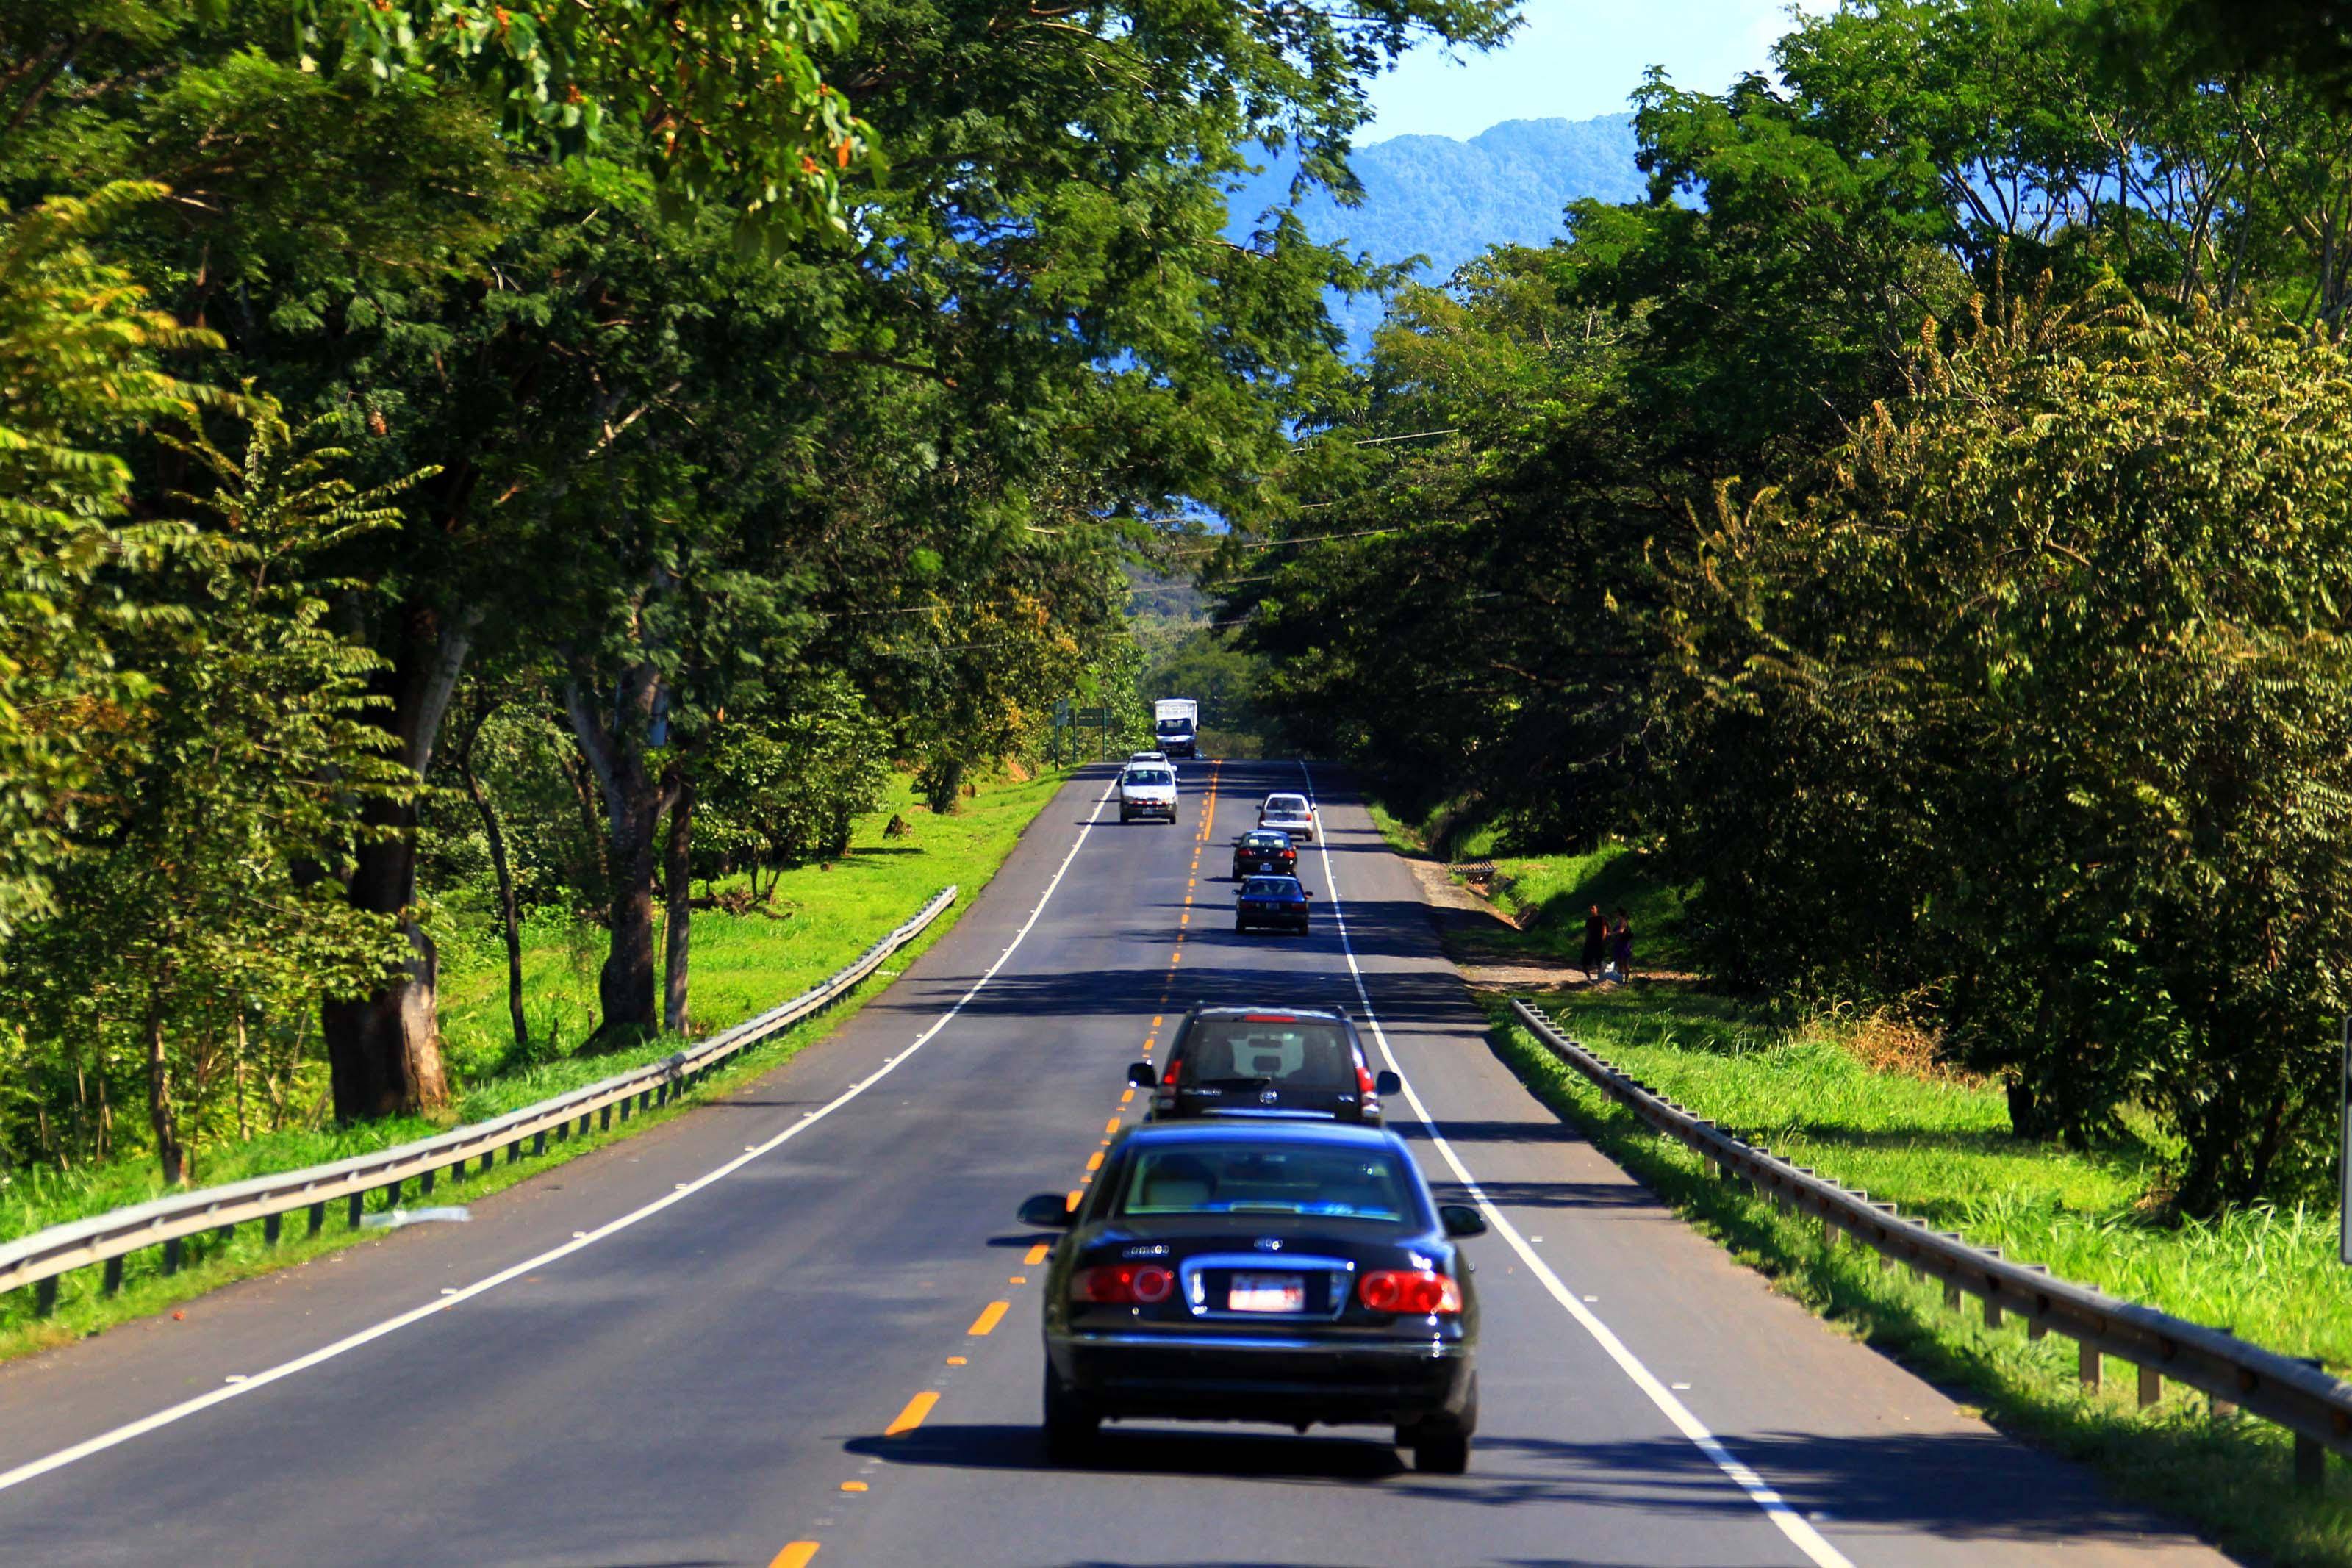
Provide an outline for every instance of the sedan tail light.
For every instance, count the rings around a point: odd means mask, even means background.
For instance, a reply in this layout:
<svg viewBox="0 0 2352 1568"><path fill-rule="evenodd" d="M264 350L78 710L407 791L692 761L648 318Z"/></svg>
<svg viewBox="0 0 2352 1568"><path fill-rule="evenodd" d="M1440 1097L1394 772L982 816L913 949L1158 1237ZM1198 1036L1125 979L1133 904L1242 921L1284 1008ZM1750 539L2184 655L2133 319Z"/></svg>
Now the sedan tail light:
<svg viewBox="0 0 2352 1568"><path fill-rule="evenodd" d="M1449 1276L1427 1270L1377 1270L1365 1274L1360 1281L1358 1294L1364 1307L1376 1312L1413 1315L1458 1314L1464 1308L1458 1283Z"/></svg>
<svg viewBox="0 0 2352 1568"><path fill-rule="evenodd" d="M1175 1277L1169 1269L1154 1264L1117 1263L1081 1270L1073 1275L1070 1289L1073 1301L1088 1304L1153 1304L1166 1300L1172 1291Z"/></svg>

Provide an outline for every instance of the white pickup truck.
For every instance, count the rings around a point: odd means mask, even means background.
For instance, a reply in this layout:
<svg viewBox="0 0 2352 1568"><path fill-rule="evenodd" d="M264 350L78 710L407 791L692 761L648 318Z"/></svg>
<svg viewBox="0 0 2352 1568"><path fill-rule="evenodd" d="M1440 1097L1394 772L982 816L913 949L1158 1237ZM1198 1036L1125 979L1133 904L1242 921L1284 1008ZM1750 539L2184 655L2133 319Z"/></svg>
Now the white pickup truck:
<svg viewBox="0 0 2352 1568"><path fill-rule="evenodd" d="M1123 824L1140 817L1161 817L1171 823L1177 819L1177 778L1171 767L1165 763L1129 762L1122 771L1118 789L1120 820Z"/></svg>

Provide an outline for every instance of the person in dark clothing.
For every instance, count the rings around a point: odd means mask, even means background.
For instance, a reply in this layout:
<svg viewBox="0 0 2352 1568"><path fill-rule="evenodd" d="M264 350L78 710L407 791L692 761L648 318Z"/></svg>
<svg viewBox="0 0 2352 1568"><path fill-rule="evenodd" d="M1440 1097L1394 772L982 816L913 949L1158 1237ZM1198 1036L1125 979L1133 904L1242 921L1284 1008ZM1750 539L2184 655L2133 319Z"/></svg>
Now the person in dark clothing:
<svg viewBox="0 0 2352 1568"><path fill-rule="evenodd" d="M1628 913L1622 905L1617 913L1612 936L1613 964L1621 983L1630 983L1632 976L1633 934Z"/></svg>
<svg viewBox="0 0 2352 1568"><path fill-rule="evenodd" d="M1598 904L1594 904L1590 906L1585 926L1581 959L1581 966L1588 982L1593 981L1605 960L1607 926Z"/></svg>

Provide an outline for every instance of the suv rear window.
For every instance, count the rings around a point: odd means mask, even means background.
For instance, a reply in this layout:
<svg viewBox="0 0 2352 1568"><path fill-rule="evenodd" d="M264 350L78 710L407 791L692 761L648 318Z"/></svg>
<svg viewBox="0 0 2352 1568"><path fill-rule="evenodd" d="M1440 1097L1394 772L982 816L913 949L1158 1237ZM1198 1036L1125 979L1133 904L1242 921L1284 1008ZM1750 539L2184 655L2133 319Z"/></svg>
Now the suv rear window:
<svg viewBox="0 0 2352 1568"><path fill-rule="evenodd" d="M1353 1055L1343 1026L1321 1019L1274 1021L1225 1018L1197 1019L1180 1045L1181 1083L1227 1086L1357 1087Z"/></svg>
<svg viewBox="0 0 2352 1568"><path fill-rule="evenodd" d="M1268 798L1265 808L1268 812L1288 815L1303 815L1307 809L1304 798L1297 795L1278 795Z"/></svg>
<svg viewBox="0 0 2352 1568"><path fill-rule="evenodd" d="M1124 782L1139 786L1160 786L1172 783L1172 773L1166 769L1155 767L1141 767L1127 769Z"/></svg>

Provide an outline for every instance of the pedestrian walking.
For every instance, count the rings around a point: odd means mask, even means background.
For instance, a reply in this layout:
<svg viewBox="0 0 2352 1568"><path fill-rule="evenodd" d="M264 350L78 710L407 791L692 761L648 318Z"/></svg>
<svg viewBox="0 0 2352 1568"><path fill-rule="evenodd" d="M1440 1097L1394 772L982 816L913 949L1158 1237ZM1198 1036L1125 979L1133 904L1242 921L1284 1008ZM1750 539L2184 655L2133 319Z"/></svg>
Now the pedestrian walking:
<svg viewBox="0 0 2352 1568"><path fill-rule="evenodd" d="M1617 912L1612 936L1613 965L1621 983L1631 983L1633 954L1633 934L1628 913L1622 905Z"/></svg>
<svg viewBox="0 0 2352 1568"><path fill-rule="evenodd" d="M1605 962L1607 925L1596 902L1590 905L1585 924L1581 964L1588 984L1593 981Z"/></svg>

